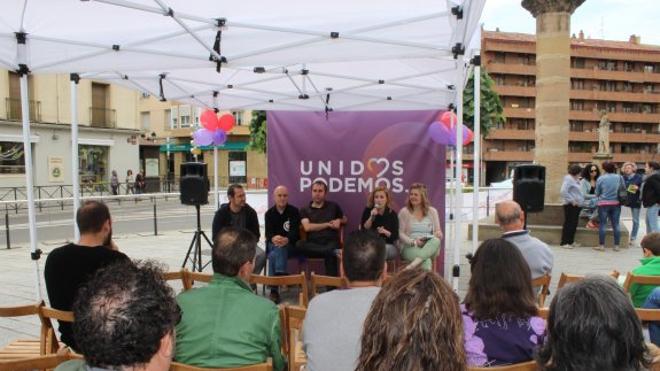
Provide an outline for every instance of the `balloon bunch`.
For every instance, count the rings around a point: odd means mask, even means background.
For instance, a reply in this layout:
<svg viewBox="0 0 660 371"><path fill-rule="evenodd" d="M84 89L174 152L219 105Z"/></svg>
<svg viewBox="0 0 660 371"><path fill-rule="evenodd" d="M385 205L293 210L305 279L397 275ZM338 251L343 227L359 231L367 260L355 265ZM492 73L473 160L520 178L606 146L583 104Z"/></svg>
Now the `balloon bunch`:
<svg viewBox="0 0 660 371"><path fill-rule="evenodd" d="M437 121L431 123L428 129L428 134L433 141L439 144L445 145L456 146L457 115L451 111L445 111L437 117ZM474 132L463 124L462 129L462 144L466 145L472 142L474 138Z"/></svg>
<svg viewBox="0 0 660 371"><path fill-rule="evenodd" d="M229 114L222 115L219 119L214 110L206 110L201 115L200 120L203 127L194 132L192 136L194 144L198 146L206 146L213 145L218 146L224 144L227 139L227 133L233 129L235 122L233 115Z"/></svg>

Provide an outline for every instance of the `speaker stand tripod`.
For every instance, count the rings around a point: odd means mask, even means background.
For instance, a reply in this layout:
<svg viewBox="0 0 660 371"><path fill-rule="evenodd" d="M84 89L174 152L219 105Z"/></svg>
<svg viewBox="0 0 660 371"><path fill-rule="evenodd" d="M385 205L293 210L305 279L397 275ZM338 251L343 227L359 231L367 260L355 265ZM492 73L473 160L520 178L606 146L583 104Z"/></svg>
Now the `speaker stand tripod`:
<svg viewBox="0 0 660 371"><path fill-rule="evenodd" d="M185 268L186 264L189 259L192 263L192 271L194 272L197 265L198 272L202 272L203 268L205 268L208 263L203 266L202 265L201 246L202 248L202 236L204 239L212 249L213 245L205 233L201 228L200 207L199 204L195 206L196 210L197 222L197 227L183 263L181 268Z"/></svg>

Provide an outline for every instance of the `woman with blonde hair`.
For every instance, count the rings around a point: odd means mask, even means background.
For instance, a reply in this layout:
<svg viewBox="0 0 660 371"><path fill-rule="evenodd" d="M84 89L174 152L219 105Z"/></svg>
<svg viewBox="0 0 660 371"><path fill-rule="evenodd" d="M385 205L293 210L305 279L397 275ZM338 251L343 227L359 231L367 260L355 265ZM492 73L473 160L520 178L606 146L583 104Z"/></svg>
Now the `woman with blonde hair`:
<svg viewBox="0 0 660 371"><path fill-rule="evenodd" d="M409 187L407 206L401 209L398 215L399 221L399 239L401 243L401 254L403 259L411 262L408 268L413 268L420 265L427 270L431 270L432 266L432 261L437 255L439 251L441 240L443 235L440 226L438 213L436 209L430 205L425 184L415 183Z"/></svg>
<svg viewBox="0 0 660 371"><path fill-rule="evenodd" d="M375 299L364 323L361 344L361 353L357 363L356 371L412 371L422 370L445 371L462 371L466 369L465 353L463 343L463 329L458 299L447 283L435 273L418 269L405 269L384 285Z"/></svg>
<svg viewBox="0 0 660 371"><path fill-rule="evenodd" d="M383 186L378 186L369 195L367 206L363 211L360 228L376 232L386 243L387 260L395 259L399 253L395 245L399 238L399 223L397 215L391 208L391 198L389 190Z"/></svg>

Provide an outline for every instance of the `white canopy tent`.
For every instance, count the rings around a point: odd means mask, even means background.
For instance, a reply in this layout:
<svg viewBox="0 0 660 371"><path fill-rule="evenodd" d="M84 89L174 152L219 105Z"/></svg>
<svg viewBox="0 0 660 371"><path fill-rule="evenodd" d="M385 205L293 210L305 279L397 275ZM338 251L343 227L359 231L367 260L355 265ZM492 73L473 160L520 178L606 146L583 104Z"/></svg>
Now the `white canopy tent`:
<svg viewBox="0 0 660 371"><path fill-rule="evenodd" d="M74 195L78 198L77 124L76 89L78 78L98 79L126 85L162 99L184 101L201 106L220 109L353 110L399 110L445 108L451 103L459 107L459 128L462 122L462 93L465 76L464 50L476 31L485 0L413 0L405 2L386 0L336 0L329 4L299 0L268 1L166 0L7 0L0 15L0 66L20 73L31 249L37 275L39 279L37 240L35 222L27 83L28 73L71 73L73 177ZM460 242L453 243L457 263ZM463 148L459 144L456 158L460 161Z"/></svg>

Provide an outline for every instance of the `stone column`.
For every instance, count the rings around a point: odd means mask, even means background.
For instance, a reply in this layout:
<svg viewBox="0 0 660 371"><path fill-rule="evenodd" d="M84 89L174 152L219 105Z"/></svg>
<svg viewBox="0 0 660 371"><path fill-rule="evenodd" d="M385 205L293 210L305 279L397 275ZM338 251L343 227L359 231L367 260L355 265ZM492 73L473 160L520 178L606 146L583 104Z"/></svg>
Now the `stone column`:
<svg viewBox="0 0 660 371"><path fill-rule="evenodd" d="M568 164L569 105L570 83L570 17L574 10L584 2L584 0L523 0L521 5L536 18L536 88L535 111L535 147L534 162L546 167L546 178L545 203L555 203L560 202L560 189Z"/></svg>

